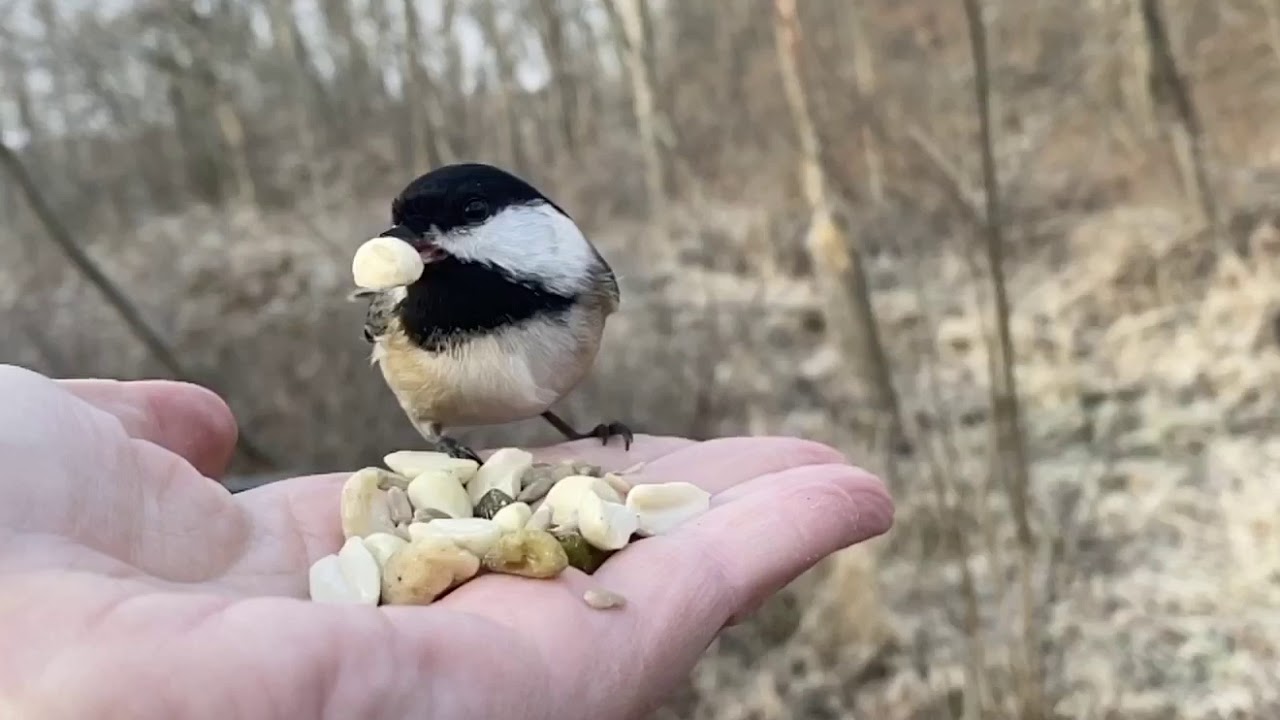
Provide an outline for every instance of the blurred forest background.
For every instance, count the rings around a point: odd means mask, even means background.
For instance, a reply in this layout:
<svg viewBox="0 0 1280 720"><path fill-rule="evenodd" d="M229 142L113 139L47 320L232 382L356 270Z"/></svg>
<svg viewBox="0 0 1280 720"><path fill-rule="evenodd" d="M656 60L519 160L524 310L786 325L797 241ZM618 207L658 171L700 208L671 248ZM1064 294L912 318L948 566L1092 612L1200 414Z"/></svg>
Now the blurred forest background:
<svg viewBox="0 0 1280 720"><path fill-rule="evenodd" d="M715 644L686 687L657 714L661 719L903 718L1280 718L1280 489L1280 228L1280 0L246 0L0 0L0 359L59 376L188 376L219 390L237 413L248 450L236 468L257 478L366 465L418 440L367 358L358 305L348 303L350 253L388 220L390 198L412 177L444 161L486 160L525 174L576 217L619 273L624 297L593 376L563 408L578 424L616 417L643 431L684 435L797 434L832 444L889 480L899 506L891 535L829 559ZM554 442L554 431L537 422L462 433L478 444Z"/></svg>

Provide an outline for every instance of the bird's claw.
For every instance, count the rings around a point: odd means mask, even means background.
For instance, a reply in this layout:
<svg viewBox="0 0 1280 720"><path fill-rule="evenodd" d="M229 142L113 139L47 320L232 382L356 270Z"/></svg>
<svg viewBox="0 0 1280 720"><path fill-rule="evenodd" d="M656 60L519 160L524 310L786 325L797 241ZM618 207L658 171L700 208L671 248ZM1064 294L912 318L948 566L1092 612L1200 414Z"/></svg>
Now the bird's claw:
<svg viewBox="0 0 1280 720"><path fill-rule="evenodd" d="M610 438L616 436L623 438L625 449L629 450L630 446L634 440L634 434L626 425L620 422L614 421L612 422L599 424L589 432L582 434L582 438L591 437L599 438L602 442L602 445L607 445Z"/></svg>
<svg viewBox="0 0 1280 720"><path fill-rule="evenodd" d="M635 438L632 430L622 423L616 421L599 424L589 431L584 433L576 430L568 423L551 411L546 411L541 415L567 439L571 441L594 437L600 439L603 445L607 445L610 438L615 435L623 438L625 447L628 451Z"/></svg>
<svg viewBox="0 0 1280 720"><path fill-rule="evenodd" d="M473 451L454 438L442 435L425 439L430 451L445 453L454 458L473 460L483 465L482 459Z"/></svg>

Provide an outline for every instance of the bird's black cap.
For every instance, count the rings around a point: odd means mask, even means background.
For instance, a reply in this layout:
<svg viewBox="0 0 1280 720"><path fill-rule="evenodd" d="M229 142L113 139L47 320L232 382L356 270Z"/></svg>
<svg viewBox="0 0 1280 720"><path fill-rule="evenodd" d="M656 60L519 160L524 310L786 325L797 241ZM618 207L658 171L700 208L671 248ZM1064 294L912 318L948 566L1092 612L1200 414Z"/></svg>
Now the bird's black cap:
<svg viewBox="0 0 1280 720"><path fill-rule="evenodd" d="M503 169L483 163L460 163L442 166L418 177L408 184L392 202L391 210L393 224L424 234L432 225L442 232L483 223L502 209L515 205L524 205L542 202L567 215L563 210L525 180Z"/></svg>

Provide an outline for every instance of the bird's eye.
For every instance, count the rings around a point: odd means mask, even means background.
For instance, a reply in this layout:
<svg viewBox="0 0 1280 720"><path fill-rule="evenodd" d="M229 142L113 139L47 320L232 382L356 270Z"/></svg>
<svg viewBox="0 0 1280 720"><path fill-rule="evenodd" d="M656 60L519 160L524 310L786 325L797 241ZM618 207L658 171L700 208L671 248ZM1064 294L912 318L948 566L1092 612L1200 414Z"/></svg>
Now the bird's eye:
<svg viewBox="0 0 1280 720"><path fill-rule="evenodd" d="M469 221L475 222L483 220L487 217L488 211L488 207L485 201L478 199L473 199L467 203L463 212L465 218Z"/></svg>

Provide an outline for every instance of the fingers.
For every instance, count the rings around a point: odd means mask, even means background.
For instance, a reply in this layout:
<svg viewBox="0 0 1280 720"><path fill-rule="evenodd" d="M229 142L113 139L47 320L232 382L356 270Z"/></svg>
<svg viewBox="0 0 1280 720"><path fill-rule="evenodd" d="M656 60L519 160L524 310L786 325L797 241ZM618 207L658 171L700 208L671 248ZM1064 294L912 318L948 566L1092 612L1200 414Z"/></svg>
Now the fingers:
<svg viewBox="0 0 1280 720"><path fill-rule="evenodd" d="M712 440L687 446L677 453L668 453L656 459L627 479L633 482L689 482L715 494L753 478L807 465L844 463L845 459L838 451L820 443L784 437L735 437Z"/></svg>
<svg viewBox="0 0 1280 720"><path fill-rule="evenodd" d="M712 509L668 535L647 538L627 547L604 564L590 579L597 585L619 593L627 600L622 610L586 614L579 623L593 633L598 647L627 649L625 654L603 654L588 659L598 667L595 677L628 677L625 691L615 684L600 689L601 705L639 703L666 693L687 674L723 626L834 552L887 531L892 519L892 504L880 480L845 464L821 464L795 467L748 480L714 499ZM769 441L776 452L824 453L815 447L786 449L784 441ZM748 467L727 466L717 482L750 474ZM724 444L749 455L752 442Z"/></svg>
<svg viewBox="0 0 1280 720"><path fill-rule="evenodd" d="M627 479L635 483L684 481L696 484L714 494L751 478L803 465L844 462L844 457L834 449L819 443L783 437L735 437L700 442L678 437L639 435L629 449L603 445L594 437L531 450L538 462L555 462L570 459L598 465L608 471L622 471L643 462L643 467ZM482 457L490 455L490 451L481 453Z"/></svg>
<svg viewBox="0 0 1280 720"><path fill-rule="evenodd" d="M795 468L755 479L728 493L711 510L668 535L647 538L610 559L596 574L602 584L631 599L644 626L639 634L665 632L662 625L672 620L675 607L682 627L718 630L727 620L757 604L832 553L886 532L893 521L893 504L881 481L863 471L846 465L829 464ZM660 567L662 582L655 582L654 571Z"/></svg>
<svg viewBox="0 0 1280 720"><path fill-rule="evenodd" d="M647 463L696 445L695 441L677 437L637 435L629 450L625 449L619 440L612 439L606 447L599 439L589 438L567 442L541 448L529 448L530 452L534 455L535 461L552 463L570 459L600 466L608 471L621 471L642 462ZM491 451L480 453L486 459Z"/></svg>
<svg viewBox="0 0 1280 720"><path fill-rule="evenodd" d="M230 464L238 432L234 418L225 402L211 391L193 384L170 381L123 381L90 379L58 380L60 386L83 401L118 418L129 436L154 443L182 457L205 476L215 478L220 476Z"/></svg>

